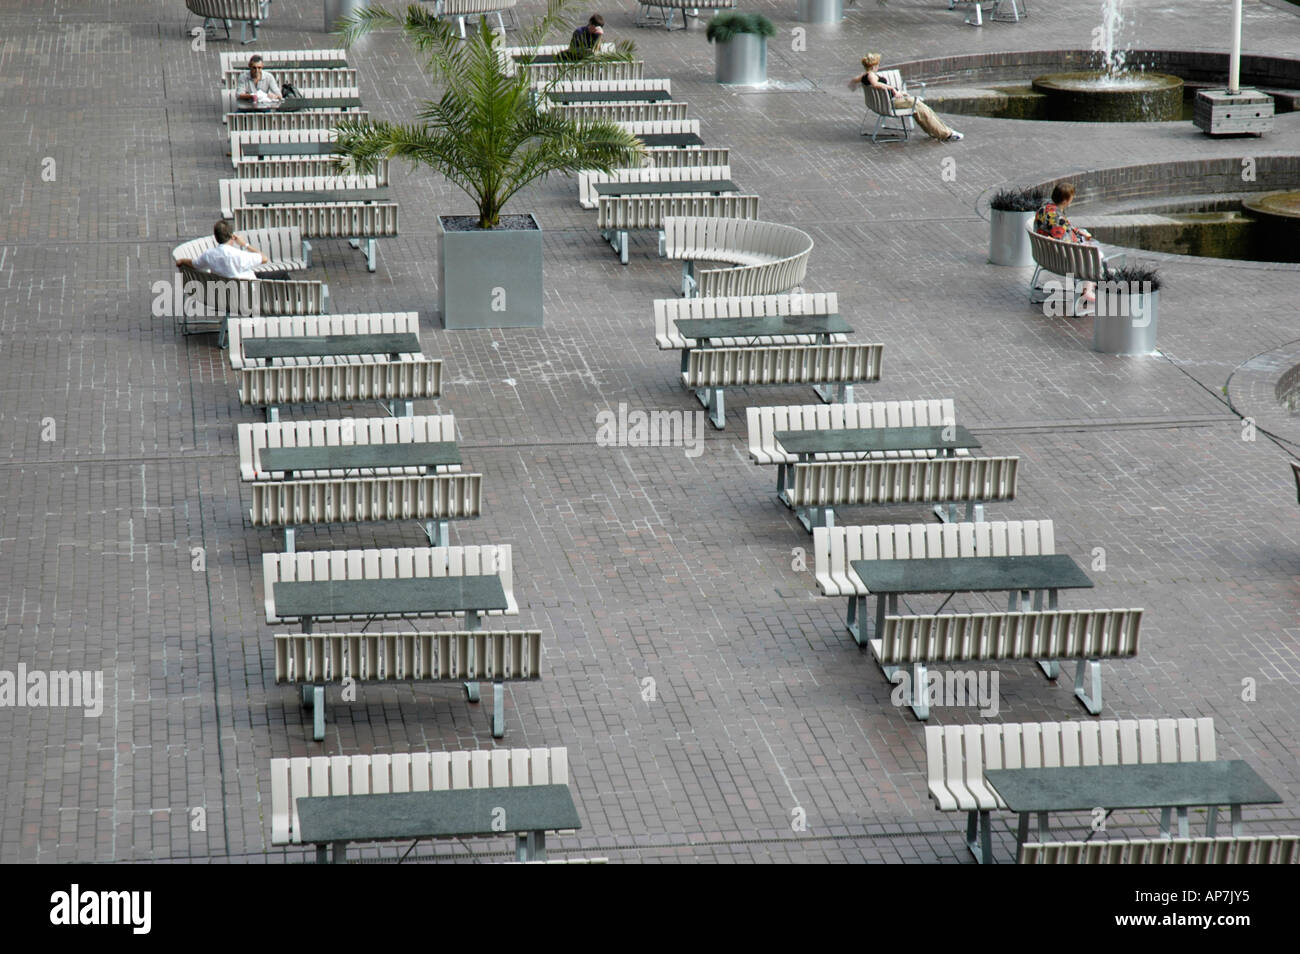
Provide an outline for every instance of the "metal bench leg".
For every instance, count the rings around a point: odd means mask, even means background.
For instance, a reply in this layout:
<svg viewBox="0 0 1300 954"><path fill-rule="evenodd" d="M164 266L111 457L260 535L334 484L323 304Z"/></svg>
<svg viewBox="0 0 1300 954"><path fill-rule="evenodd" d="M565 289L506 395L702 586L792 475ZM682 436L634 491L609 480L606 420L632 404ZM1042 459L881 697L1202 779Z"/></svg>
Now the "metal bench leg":
<svg viewBox="0 0 1300 954"><path fill-rule="evenodd" d="M291 527L286 527L284 531L284 537L286 553L295 553L295 529Z"/></svg>
<svg viewBox="0 0 1300 954"><path fill-rule="evenodd" d="M478 681L473 682L465 682L464 685L466 691L467 699L470 703L476 703L480 701L480 686ZM472 631L480 629L483 621L477 612L470 612L466 614L466 629Z"/></svg>
<svg viewBox="0 0 1300 954"><path fill-rule="evenodd" d="M1178 830L1178 838L1185 839L1189 838L1189 827L1188 810L1185 806L1177 808Z"/></svg>
<svg viewBox="0 0 1300 954"><path fill-rule="evenodd" d="M328 848L326 844L322 843L316 845L316 864L326 864L328 861Z"/></svg>
<svg viewBox="0 0 1300 954"><path fill-rule="evenodd" d="M1053 681L1058 678L1060 669L1058 660L1038 660L1038 664L1048 679ZM1076 689L1081 688L1082 682L1077 671L1076 674ZM1014 612L1017 610L1010 610Z"/></svg>
<svg viewBox="0 0 1300 954"><path fill-rule="evenodd" d="M505 727L504 694L504 686L502 682L494 682L493 687L494 698L491 729L493 737L498 739L504 737Z"/></svg>
<svg viewBox="0 0 1300 954"><path fill-rule="evenodd" d="M325 737L325 714L326 708L325 689L323 685L313 686L313 737L315 741L323 741Z"/></svg>
<svg viewBox="0 0 1300 954"><path fill-rule="evenodd" d="M1075 681L1075 695L1080 700L1091 715L1099 715L1102 711L1102 684L1099 660L1088 660L1080 659L1077 665ZM1092 695L1084 693L1084 680L1085 668L1091 669Z"/></svg>
<svg viewBox="0 0 1300 954"><path fill-rule="evenodd" d="M1235 837L1239 837L1242 833L1242 809L1240 804L1234 804L1230 806L1231 834Z"/></svg>
<svg viewBox="0 0 1300 954"><path fill-rule="evenodd" d="M687 260L683 262L682 269L682 291L683 297L692 297L692 292L696 283L694 278L693 269L694 261Z"/></svg>
<svg viewBox="0 0 1300 954"><path fill-rule="evenodd" d="M968 847L979 863L986 864L992 864L990 811L968 811L968 821L966 837Z"/></svg>
<svg viewBox="0 0 1300 954"><path fill-rule="evenodd" d="M846 619L846 628L859 646L864 645L865 634L861 633L863 613L866 597L857 594L848 596L848 607Z"/></svg>
<svg viewBox="0 0 1300 954"><path fill-rule="evenodd" d="M914 664L911 692L912 697L910 705L914 714L919 721L928 721L929 713L928 684L928 668L924 662L918 662Z"/></svg>
<svg viewBox="0 0 1300 954"><path fill-rule="evenodd" d="M1216 837L1217 831L1218 806L1207 806L1206 836L1210 838Z"/></svg>
<svg viewBox="0 0 1300 954"><path fill-rule="evenodd" d="M366 257L368 271L372 273L376 272L376 241L373 237L365 240L365 246L364 253Z"/></svg>
<svg viewBox="0 0 1300 954"><path fill-rule="evenodd" d="M347 845L347 841L334 841L331 858L331 864L346 864Z"/></svg>
<svg viewBox="0 0 1300 954"><path fill-rule="evenodd" d="M310 267L311 263L311 253L312 247L310 241L304 239L302 243L303 253L303 259L305 267Z"/></svg>
<svg viewBox="0 0 1300 954"><path fill-rule="evenodd" d="M529 837L531 844L533 860L544 861L547 859L546 843L546 832L544 830L529 833Z"/></svg>
<svg viewBox="0 0 1300 954"><path fill-rule="evenodd" d="M966 522L984 522L984 504L973 501L968 501L964 518Z"/></svg>
<svg viewBox="0 0 1300 954"><path fill-rule="evenodd" d="M1036 296L1035 292L1045 291L1038 286L1038 280L1042 270L1042 266L1037 266L1029 283L1029 302L1035 304L1040 304L1047 299L1045 293L1042 298Z"/></svg>
<svg viewBox="0 0 1300 954"><path fill-rule="evenodd" d="M948 523L954 523L958 522L957 507L956 502L945 504L941 504L934 506L933 511L941 522Z"/></svg>
<svg viewBox="0 0 1300 954"><path fill-rule="evenodd" d="M1170 830L1171 808L1167 807L1161 809L1161 820L1160 825L1161 837L1167 839L1171 837Z"/></svg>
<svg viewBox="0 0 1300 954"><path fill-rule="evenodd" d="M709 418L715 429L725 429L725 415L724 394L722 388L703 388L696 390L696 396L703 406L710 411Z"/></svg>
<svg viewBox="0 0 1300 954"><path fill-rule="evenodd" d="M530 860L529 855L529 844L527 836L523 832L516 835L516 861L521 862L526 862Z"/></svg>
<svg viewBox="0 0 1300 954"><path fill-rule="evenodd" d="M352 238L348 240L348 241L351 248L356 249L360 249L361 245L361 240L357 238Z"/></svg>
<svg viewBox="0 0 1300 954"><path fill-rule="evenodd" d="M794 508L796 517L804 528L810 533L819 526L830 528L834 526L833 507L806 507L804 508Z"/></svg>
<svg viewBox="0 0 1300 954"><path fill-rule="evenodd" d="M661 229L658 233L658 255L663 258L666 254L666 233Z"/></svg>
<svg viewBox="0 0 1300 954"><path fill-rule="evenodd" d="M432 547L444 547L449 546L449 521L427 520L424 524L423 529Z"/></svg>
<svg viewBox="0 0 1300 954"><path fill-rule="evenodd" d="M476 703L480 702L480 682L465 682L464 684L467 696L467 701L471 703Z"/></svg>
<svg viewBox="0 0 1300 954"><path fill-rule="evenodd" d="M792 505L792 502L787 493L788 482L790 479L790 465L783 463L777 464L777 489L776 491L778 499L788 505Z"/></svg>

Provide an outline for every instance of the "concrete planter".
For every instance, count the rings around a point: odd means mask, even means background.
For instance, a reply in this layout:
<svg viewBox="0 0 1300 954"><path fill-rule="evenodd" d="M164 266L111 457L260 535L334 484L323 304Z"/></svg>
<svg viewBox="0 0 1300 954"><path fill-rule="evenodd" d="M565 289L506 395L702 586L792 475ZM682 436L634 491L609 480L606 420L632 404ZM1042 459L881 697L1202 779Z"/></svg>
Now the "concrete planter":
<svg viewBox="0 0 1300 954"><path fill-rule="evenodd" d="M843 18L843 0L798 0L797 11L797 19L801 22L822 25L838 25Z"/></svg>
<svg viewBox="0 0 1300 954"><path fill-rule="evenodd" d="M1035 212L1019 212L990 209L990 240L988 261L992 264L1002 266L1028 267L1033 265L1031 246L1027 230L1034 220Z"/></svg>
<svg viewBox="0 0 1300 954"><path fill-rule="evenodd" d="M1097 291L1096 315L1094 322L1092 350L1102 353L1116 355L1147 355L1155 351L1158 325L1159 290L1142 293L1132 293L1126 290L1107 289L1107 283L1099 283Z"/></svg>
<svg viewBox="0 0 1300 954"><path fill-rule="evenodd" d="M326 33L332 33L339 19L360 10L367 9L370 5L370 0L324 0L323 6L324 10L324 29Z"/></svg>
<svg viewBox="0 0 1300 954"><path fill-rule="evenodd" d="M725 84L757 86L767 83L766 63L767 59L766 37L758 34L745 33L736 35L729 41L716 44L716 82Z"/></svg>
<svg viewBox="0 0 1300 954"><path fill-rule="evenodd" d="M439 216L439 302L444 328L450 330L493 328L543 327L543 282L542 231L533 216L527 215L533 227L525 230L489 230L449 231L444 224L445 216Z"/></svg>

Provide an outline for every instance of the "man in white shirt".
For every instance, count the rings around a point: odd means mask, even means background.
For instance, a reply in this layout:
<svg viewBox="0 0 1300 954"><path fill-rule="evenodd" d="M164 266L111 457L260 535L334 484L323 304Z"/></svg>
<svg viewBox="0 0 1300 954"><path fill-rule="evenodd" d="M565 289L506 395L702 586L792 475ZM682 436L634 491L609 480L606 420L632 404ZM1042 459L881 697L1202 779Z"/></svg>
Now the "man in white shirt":
<svg viewBox="0 0 1300 954"><path fill-rule="evenodd" d="M224 219L218 221L214 227L214 235L217 245L205 251L196 259L181 259L176 261L177 266L186 265L228 279L286 279L290 276L284 271L254 273L252 269L269 261L266 254L254 248L233 232L231 224Z"/></svg>
<svg viewBox="0 0 1300 954"><path fill-rule="evenodd" d="M241 78L237 90L237 99L246 103L255 103L261 100L265 102L279 102L283 100L280 87L273 75L263 69L263 58L255 53L250 59L248 65L249 73Z"/></svg>

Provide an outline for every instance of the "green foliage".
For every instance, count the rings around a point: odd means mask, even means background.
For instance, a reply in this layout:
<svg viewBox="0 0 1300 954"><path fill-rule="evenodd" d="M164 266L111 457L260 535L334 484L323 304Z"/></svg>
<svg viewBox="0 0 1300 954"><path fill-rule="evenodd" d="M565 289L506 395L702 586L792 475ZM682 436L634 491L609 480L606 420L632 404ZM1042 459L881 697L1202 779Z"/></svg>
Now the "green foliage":
<svg viewBox="0 0 1300 954"><path fill-rule="evenodd" d="M1039 189L1026 189L1012 188L997 191L990 199L990 208L994 210L1013 212L1036 212L1043 204L1046 199L1045 193Z"/></svg>
<svg viewBox="0 0 1300 954"><path fill-rule="evenodd" d="M1140 287L1144 283L1149 282L1150 291L1158 291L1162 284L1160 276L1154 267L1140 263L1110 269L1107 276L1110 280L1136 287Z"/></svg>
<svg viewBox="0 0 1300 954"><path fill-rule="evenodd" d="M559 64L555 79L532 87L529 72L499 53L497 38L482 17L477 28L462 42L451 20L440 21L429 8L412 4L401 14L379 7L361 9L342 20L336 32L345 46L381 27L398 27L423 60L426 72L441 90L440 99L426 102L412 123L344 121L337 126L339 147L348 172L371 173L380 158L401 159L436 170L470 196L477 204L480 228L495 228L505 204L523 187L554 172L568 174L589 169L604 171L638 163L644 151L639 141L614 122L594 122L581 124L543 108L552 86L595 64L632 59L632 44L623 42L614 52L594 52L578 61ZM546 13L521 33L520 46L536 46L563 24L573 0L548 0Z"/></svg>
<svg viewBox="0 0 1300 954"><path fill-rule="evenodd" d="M729 41L739 34L755 34L768 38L775 34L775 27L769 19L761 14L743 13L736 11L727 11L714 16L709 22L705 31L708 42L724 43Z"/></svg>

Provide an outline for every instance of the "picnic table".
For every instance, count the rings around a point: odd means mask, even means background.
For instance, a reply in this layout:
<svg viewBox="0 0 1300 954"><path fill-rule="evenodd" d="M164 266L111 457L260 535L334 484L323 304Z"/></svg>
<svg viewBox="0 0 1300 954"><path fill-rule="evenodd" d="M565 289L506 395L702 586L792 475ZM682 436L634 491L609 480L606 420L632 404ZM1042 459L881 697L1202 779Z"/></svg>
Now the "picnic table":
<svg viewBox="0 0 1300 954"><path fill-rule="evenodd" d="M272 584L277 617L301 619L304 632L311 632L312 618L321 616L363 618L384 614L427 615L442 613L465 613L467 628L477 629L480 614L492 610L505 610L509 607L500 576L494 574L438 577L362 579L311 581L283 581Z"/></svg>
<svg viewBox="0 0 1300 954"><path fill-rule="evenodd" d="M244 193L243 200L245 205L299 204L306 203L349 202L374 202L388 199L388 187L372 188L325 190L295 190L273 191L255 190Z"/></svg>
<svg viewBox="0 0 1300 954"><path fill-rule="evenodd" d="M366 355L387 355L395 357L401 354L420 354L418 335L411 333L379 333L375 334L340 334L336 335L245 338L241 340L244 358L267 360L283 358Z"/></svg>
<svg viewBox="0 0 1300 954"><path fill-rule="evenodd" d="M347 60L330 59L328 60L297 60L263 61L264 71L272 71L278 69L343 69L348 67Z"/></svg>
<svg viewBox="0 0 1300 954"><path fill-rule="evenodd" d="M1100 808L1108 810L1161 808L1161 835L1170 837L1170 810L1178 811L1179 838L1188 838L1187 808L1201 806L1208 807L1206 836L1216 837L1218 806L1229 805L1233 836L1240 835L1242 805L1277 804L1283 800L1244 760L1221 761L1144 763L1061 768L1033 768L985 770L984 777L1010 810L1018 814L1017 851L1027 841L1030 814L1037 814L1039 841L1048 840L1048 817L1052 811L1088 811Z"/></svg>
<svg viewBox="0 0 1300 954"><path fill-rule="evenodd" d="M303 797L296 799L301 842L317 845L317 863L325 863L328 844L333 846L332 863L345 863L347 843L354 841L378 841L454 837L496 838L510 832L516 835L516 860L546 860L545 835L547 831L580 829L581 823L568 785L548 784L379 794Z"/></svg>
<svg viewBox="0 0 1300 954"><path fill-rule="evenodd" d="M898 599L901 594L1007 591L1011 594L1009 603L1017 605L1019 611L1027 611L1030 593L1034 594L1033 609L1040 610L1043 590L1048 593L1049 610L1057 610L1057 592L1062 589L1092 588L1094 584L1073 559L1064 554L999 557L965 557L851 561L851 566L869 593L876 595L876 633L883 631L884 616L898 613ZM855 597L855 610L865 597ZM860 619L860 614L851 611L851 617Z"/></svg>
<svg viewBox="0 0 1300 954"><path fill-rule="evenodd" d="M405 442L394 444L359 444L331 446L261 448L258 452L259 469L264 472L283 472L290 480L295 472L414 467L425 467L431 472L435 467L458 465L462 462L456 442Z"/></svg>
<svg viewBox="0 0 1300 954"><path fill-rule="evenodd" d="M829 342L831 335L851 332L852 328L838 313L816 314L751 316L730 318L683 319L676 322L678 333L689 343L682 351L681 370L686 373L691 347L690 342L705 342L712 339L737 339L767 337L793 337L815 335L820 340Z"/></svg>
<svg viewBox="0 0 1300 954"><path fill-rule="evenodd" d="M703 145L704 141L702 137L695 133L644 133L636 137L647 147L664 146L685 147Z"/></svg>
<svg viewBox="0 0 1300 954"><path fill-rule="evenodd" d="M590 103L645 102L658 102L671 100L671 94L666 89L622 89L599 91L594 90L566 91L562 90L549 92L548 97L551 101L564 104Z"/></svg>
<svg viewBox="0 0 1300 954"><path fill-rule="evenodd" d="M260 158L284 156L324 156L341 154L336 141L314 141L310 142L266 143L257 142L241 145L241 154L246 157Z"/></svg>
<svg viewBox="0 0 1300 954"><path fill-rule="evenodd" d="M247 105L241 100L236 108L236 112L290 112L319 109L341 109L358 108L362 106L361 98L353 96L341 96L337 97L291 97L283 99L278 105L257 106Z"/></svg>
<svg viewBox="0 0 1300 954"><path fill-rule="evenodd" d="M645 195L666 195L708 194L717 195L726 192L738 192L738 187L732 180L673 180L671 181L637 182L596 182L591 185L592 190L599 195L612 196Z"/></svg>

